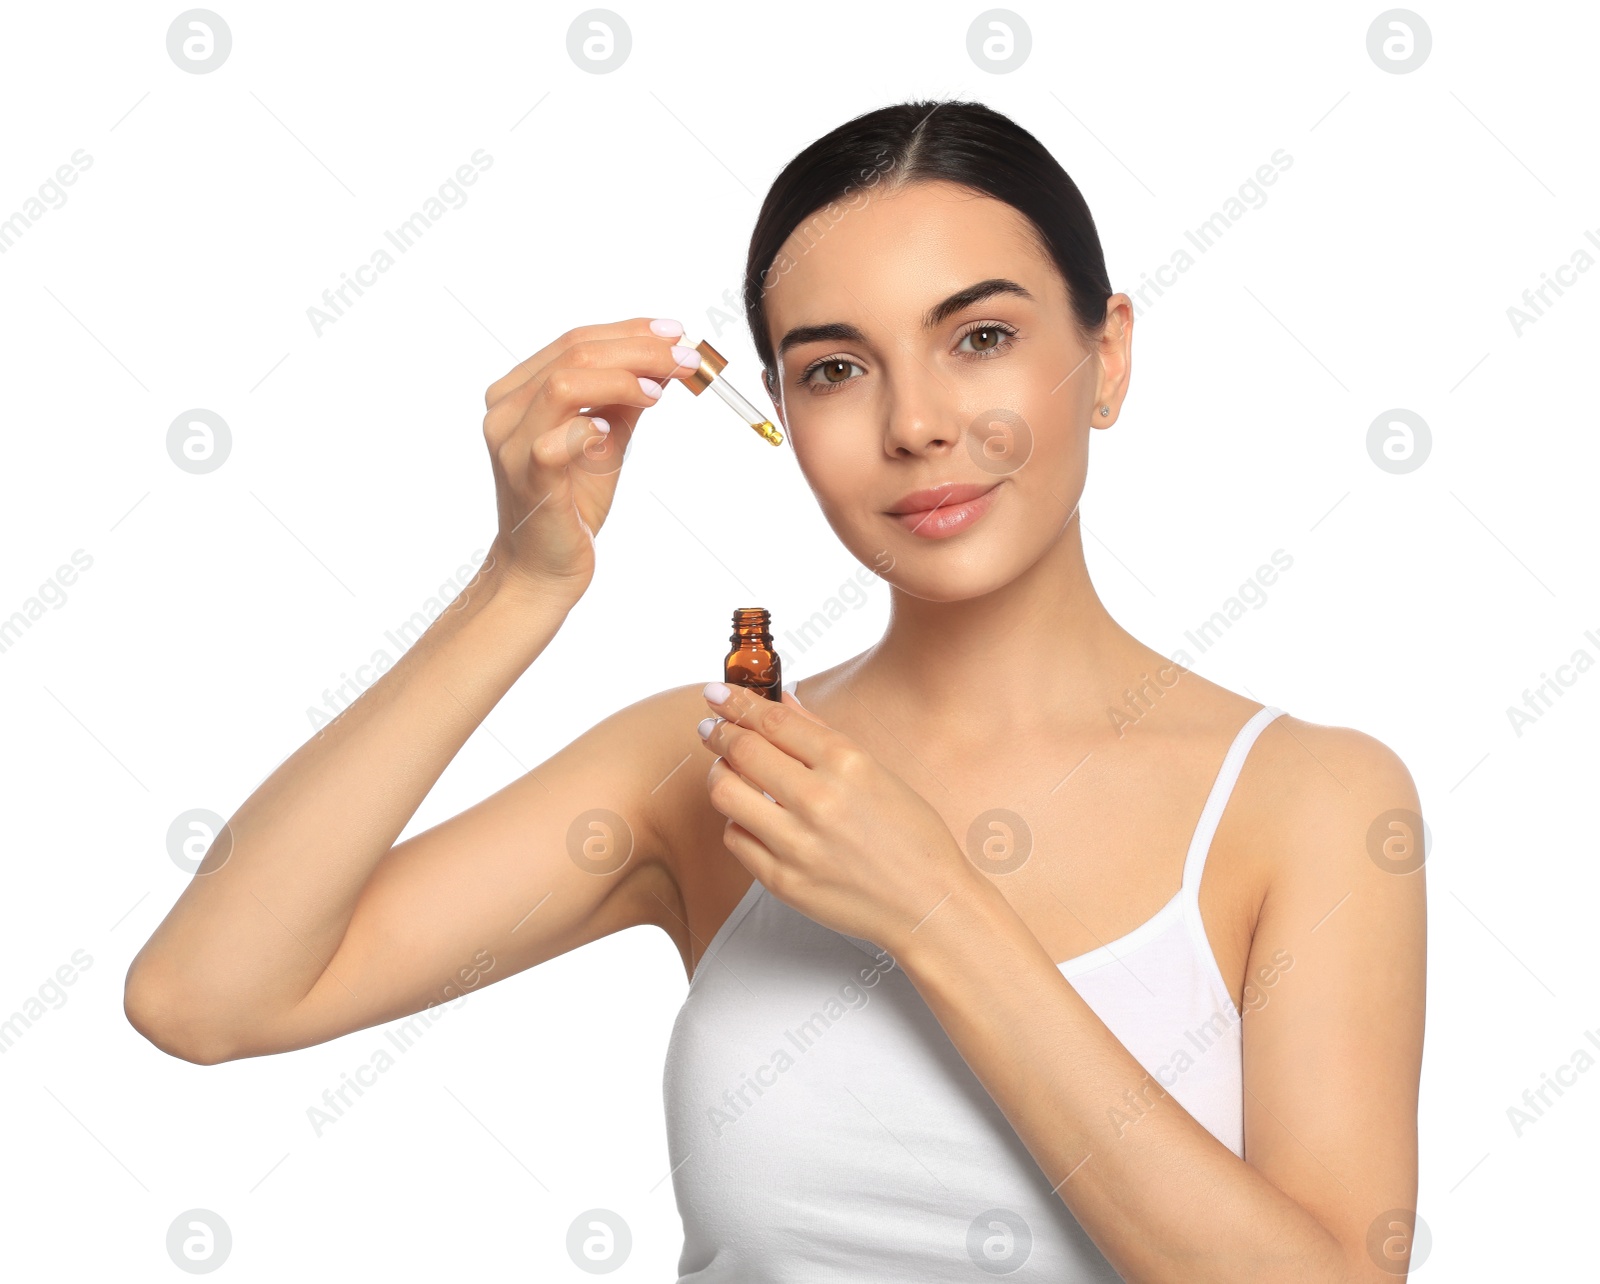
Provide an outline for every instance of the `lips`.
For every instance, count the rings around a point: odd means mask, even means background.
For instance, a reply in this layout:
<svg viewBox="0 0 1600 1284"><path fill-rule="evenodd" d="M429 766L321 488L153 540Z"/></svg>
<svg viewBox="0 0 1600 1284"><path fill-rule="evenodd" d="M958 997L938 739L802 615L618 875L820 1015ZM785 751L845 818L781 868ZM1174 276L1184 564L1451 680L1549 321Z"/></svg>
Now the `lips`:
<svg viewBox="0 0 1600 1284"><path fill-rule="evenodd" d="M986 484L963 483L946 485L912 493L902 498L887 515L909 533L924 539L942 539L956 534L968 528L985 514L994 502L994 495L999 485L997 481Z"/></svg>
<svg viewBox="0 0 1600 1284"><path fill-rule="evenodd" d="M891 515L920 514L934 509L959 505L978 498L994 488L999 482L994 481L987 483L945 483L934 487L916 491L903 497L886 511Z"/></svg>

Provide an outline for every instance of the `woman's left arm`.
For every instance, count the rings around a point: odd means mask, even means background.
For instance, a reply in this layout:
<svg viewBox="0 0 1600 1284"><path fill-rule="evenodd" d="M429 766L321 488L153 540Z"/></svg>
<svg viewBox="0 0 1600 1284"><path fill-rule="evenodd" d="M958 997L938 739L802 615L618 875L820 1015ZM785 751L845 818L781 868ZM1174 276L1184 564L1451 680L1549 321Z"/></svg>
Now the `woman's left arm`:
<svg viewBox="0 0 1600 1284"><path fill-rule="evenodd" d="M901 944L896 959L1079 1221L1122 1275L1130 1281L1324 1281L1390 1283L1407 1271L1417 1187L1416 1123L1424 1012L1425 906L1417 794L1404 764L1381 743L1354 731L1297 723L1290 732L1306 751L1299 779L1282 781L1267 828L1281 848L1250 946L1242 1024L1246 1160L1238 1157L1179 1105L1096 1017L1002 896L953 896Z"/></svg>
<svg viewBox="0 0 1600 1284"><path fill-rule="evenodd" d="M707 778L711 800L729 819L724 842L772 894L836 930L872 940L888 949L1074 1215L1124 1279L1142 1284L1279 1281L1387 1284L1406 1273L1417 1181L1416 1118L1424 1006L1425 904L1416 789L1403 763L1381 743L1358 732L1282 719L1262 735L1291 735L1305 753L1282 754L1254 831L1273 868L1252 938L1246 976L1271 987L1259 1006L1246 994L1242 1027L1246 1159L1240 1159L1166 1092L1083 1000L993 883L973 866L927 801L853 742L786 697L780 705L736 689L701 730L718 756Z"/></svg>

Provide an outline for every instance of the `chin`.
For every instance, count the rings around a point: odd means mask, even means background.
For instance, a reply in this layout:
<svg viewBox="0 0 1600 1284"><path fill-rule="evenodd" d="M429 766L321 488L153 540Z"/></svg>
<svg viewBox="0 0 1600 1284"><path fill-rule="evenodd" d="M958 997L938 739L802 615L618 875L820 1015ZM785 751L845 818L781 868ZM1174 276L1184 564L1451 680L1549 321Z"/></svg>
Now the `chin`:
<svg viewBox="0 0 1600 1284"><path fill-rule="evenodd" d="M1029 559L1018 559L1015 544L1009 544L997 532L974 530L969 537L928 541L904 535L875 543L863 537L847 543L855 557L892 587L922 601L955 602L981 597L1005 586L1023 571Z"/></svg>

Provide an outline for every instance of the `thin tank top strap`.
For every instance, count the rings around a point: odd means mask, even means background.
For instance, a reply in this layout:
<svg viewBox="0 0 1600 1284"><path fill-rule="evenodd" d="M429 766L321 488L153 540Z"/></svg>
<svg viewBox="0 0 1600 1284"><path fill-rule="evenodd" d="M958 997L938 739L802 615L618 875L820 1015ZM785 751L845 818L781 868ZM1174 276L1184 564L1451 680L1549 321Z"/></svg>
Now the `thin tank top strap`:
<svg viewBox="0 0 1600 1284"><path fill-rule="evenodd" d="M1223 1010L1240 1017L1206 933L1201 911L1199 894L1204 865L1218 824L1238 778L1247 754L1263 729L1284 711L1272 706L1263 706L1239 730L1225 756L1201 813L1185 859L1183 882L1179 895L1181 910L1194 950Z"/></svg>
<svg viewBox="0 0 1600 1284"><path fill-rule="evenodd" d="M1216 830L1250 749L1263 729L1283 713L1281 709L1265 704L1239 730L1225 756L1201 813L1185 858L1182 892L1197 922L1199 892L1204 865Z"/></svg>

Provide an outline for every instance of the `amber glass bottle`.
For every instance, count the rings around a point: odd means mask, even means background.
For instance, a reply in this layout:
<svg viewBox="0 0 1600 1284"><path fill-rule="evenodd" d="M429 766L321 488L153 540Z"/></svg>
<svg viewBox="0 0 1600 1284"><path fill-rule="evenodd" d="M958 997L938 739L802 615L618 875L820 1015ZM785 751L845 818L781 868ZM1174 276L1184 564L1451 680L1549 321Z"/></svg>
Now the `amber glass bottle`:
<svg viewBox="0 0 1600 1284"><path fill-rule="evenodd" d="M782 681L780 660L772 645L769 611L763 607L738 608L733 615L733 630L730 639L733 648L726 656L724 662L724 682L730 685L744 686L775 702L781 702Z"/></svg>

